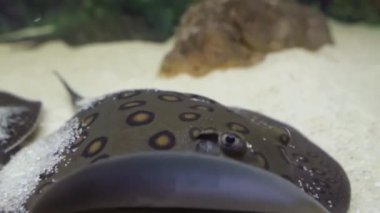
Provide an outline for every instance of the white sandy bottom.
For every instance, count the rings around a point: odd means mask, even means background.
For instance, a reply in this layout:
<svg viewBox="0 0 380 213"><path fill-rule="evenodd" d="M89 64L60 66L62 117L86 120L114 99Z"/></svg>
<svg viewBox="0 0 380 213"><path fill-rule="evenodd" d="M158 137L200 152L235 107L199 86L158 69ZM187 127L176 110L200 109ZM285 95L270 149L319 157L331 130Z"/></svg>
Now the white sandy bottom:
<svg viewBox="0 0 380 213"><path fill-rule="evenodd" d="M79 120L76 117L67 123L55 133L42 140L43 139L36 141L26 148L21 150L12 160L0 173L0 212L26 212L23 205L34 190L40 180L40 174L46 173L50 173L54 170L57 163L63 160L63 154L67 151L69 147L81 133L79 126Z"/></svg>
<svg viewBox="0 0 380 213"><path fill-rule="evenodd" d="M227 72L216 72L200 79L194 79L188 76L181 76L168 80L157 78L157 72L161 59L171 46L171 42L161 45L136 42L127 42L93 45L72 49L59 42L52 42L35 49L27 49L10 45L0 45L0 90L8 91L24 97L43 101L44 111L39 137L44 136L61 126L73 113L68 96L60 83L51 71L57 69L77 91L87 96L94 97L122 89L155 88L195 93L210 97L226 105L237 106L257 111L286 122L298 129L340 162L348 173L352 187L351 213L365 213L380 212L380 170L378 165L380 146L380 57L378 53L380 46L380 31L361 26L349 27L331 23L332 31L336 41L335 46L325 48L314 54L301 49L293 49L269 55L262 64L246 69L234 69ZM7 171L28 173L28 165L20 155L27 155L28 151L23 149L0 174L0 192L3 183L11 184L17 190L22 190L17 183L8 179L15 177Z"/></svg>

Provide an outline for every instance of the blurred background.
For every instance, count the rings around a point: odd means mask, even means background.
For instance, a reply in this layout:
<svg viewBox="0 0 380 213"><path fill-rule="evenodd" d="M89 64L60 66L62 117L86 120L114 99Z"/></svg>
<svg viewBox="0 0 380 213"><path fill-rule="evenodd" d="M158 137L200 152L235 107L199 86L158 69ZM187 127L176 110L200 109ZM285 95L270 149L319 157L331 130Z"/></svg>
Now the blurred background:
<svg viewBox="0 0 380 213"><path fill-rule="evenodd" d="M29 141L39 140L57 129L74 114L68 95L52 71L57 70L77 92L86 97L92 97L127 89L154 88L194 93L210 97L225 105L241 107L260 112L294 126L341 163L348 174L352 185L352 201L350 213L378 213L380 208L380 172L378 168L380 144L380 0L64 0L0 0L0 91L5 91L28 99L41 101L43 105L41 124L35 137ZM19 171L28 171L20 166Z"/></svg>
<svg viewBox="0 0 380 213"><path fill-rule="evenodd" d="M181 16L189 6L197 2L197 0L166 0L162 1L152 0L115 0L111 1L103 0L84 0L80 1L68 0L59 0L55 1L45 0L0 0L0 41L12 41L30 39L37 42L40 42L52 39L62 39L68 44L73 45L77 45L95 42L125 40L134 39L156 41L158 42L166 40L172 36L175 28L178 23ZM376 0L298 0L299 3L309 5L319 9L328 16L339 21L350 23L365 22L369 24L380 24L380 1Z"/></svg>
<svg viewBox="0 0 380 213"><path fill-rule="evenodd" d="M78 45L92 42L136 39L158 41L163 41L171 36L179 19L189 5L195 1L185 1L168 0L164 1L146 0L116 0L112 1L102 0L88 0L80 1L66 0L60 1L38 0L18 0L14 1L4 0L0 0L0 30L3 40L32 39L36 41L43 41L51 39L62 39L70 45ZM36 27L35 33L28 34L29 30L19 34L14 38L8 33L23 29L31 28Z"/></svg>

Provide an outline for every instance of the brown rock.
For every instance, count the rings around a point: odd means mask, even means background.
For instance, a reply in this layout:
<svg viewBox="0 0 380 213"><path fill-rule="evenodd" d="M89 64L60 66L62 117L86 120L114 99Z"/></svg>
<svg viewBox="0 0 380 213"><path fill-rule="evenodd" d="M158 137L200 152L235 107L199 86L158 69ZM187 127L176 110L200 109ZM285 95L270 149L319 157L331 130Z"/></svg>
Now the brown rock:
<svg viewBox="0 0 380 213"><path fill-rule="evenodd" d="M160 73L164 76L172 76L182 72L188 73L194 76L202 76L214 69L226 68L234 66L247 66L257 63L264 57L266 53L292 47L303 47L314 51L326 43L333 43L323 15L316 11L288 0L205 0L188 9L182 18L176 34L177 41L173 50L167 54L162 64Z"/></svg>

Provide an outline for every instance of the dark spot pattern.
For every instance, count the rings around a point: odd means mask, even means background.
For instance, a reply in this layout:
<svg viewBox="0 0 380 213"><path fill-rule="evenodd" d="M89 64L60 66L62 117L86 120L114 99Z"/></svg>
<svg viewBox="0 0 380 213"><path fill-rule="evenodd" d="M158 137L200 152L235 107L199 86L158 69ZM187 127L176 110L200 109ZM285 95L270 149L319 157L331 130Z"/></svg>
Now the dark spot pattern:
<svg viewBox="0 0 380 213"><path fill-rule="evenodd" d="M93 157L102 151L105 147L108 141L109 140L105 137L100 137L98 138L97 138L88 143L88 144L85 148L82 153L82 156L86 158L90 158Z"/></svg>
<svg viewBox="0 0 380 213"><path fill-rule="evenodd" d="M249 134L249 132L248 128L241 124L234 122L229 122L228 124L227 122L227 127L232 131L233 131L243 134Z"/></svg>
<svg viewBox="0 0 380 213"><path fill-rule="evenodd" d="M116 99L122 99L120 100L127 99L128 99L135 96L139 95L142 92L138 91L122 91L124 92L119 92L121 93L117 94Z"/></svg>
<svg viewBox="0 0 380 213"><path fill-rule="evenodd" d="M278 146L278 150L279 148L280 153L283 158L288 164L292 164L292 160L290 158L288 153L284 147L282 146Z"/></svg>
<svg viewBox="0 0 380 213"><path fill-rule="evenodd" d="M280 141L282 145L287 146L290 142L290 138L288 134L284 133L279 136L279 141Z"/></svg>
<svg viewBox="0 0 380 213"><path fill-rule="evenodd" d="M153 149L160 150L168 150L174 147L175 146L175 142L176 140L174 134L167 130L163 131L162 131L155 134L149 139L149 144Z"/></svg>
<svg viewBox="0 0 380 213"><path fill-rule="evenodd" d="M80 136L71 144L71 149L79 147L87 138L88 136L88 131L86 130L82 130L82 132Z"/></svg>
<svg viewBox="0 0 380 213"><path fill-rule="evenodd" d="M212 104L216 104L217 102L209 98L202 96L194 94L188 94L188 97L191 99L189 100L196 101L204 102Z"/></svg>
<svg viewBox="0 0 380 213"><path fill-rule="evenodd" d="M183 112L185 113L181 113L179 116L179 119L182 121L186 122L187 121L194 121L198 120L201 116L200 114L192 112Z"/></svg>
<svg viewBox="0 0 380 213"><path fill-rule="evenodd" d="M141 110L133 113L127 117L126 122L128 125L133 126L137 126L146 125L154 121L155 115L153 112Z"/></svg>
<svg viewBox="0 0 380 213"><path fill-rule="evenodd" d="M218 131L214 128L212 127L208 127L204 129L201 131L202 134L206 134L215 133Z"/></svg>
<svg viewBox="0 0 380 213"><path fill-rule="evenodd" d="M122 92L112 95L113 103L104 103L110 101L109 97L101 103L107 105L91 109L95 111L79 114L81 126L86 127L84 133L73 143L73 147L80 147L77 152L67 153L71 160L77 160L77 157L81 157L79 166L83 163L96 163L109 160L113 155L113 151L120 154L132 151L128 145L119 146L110 144L116 142L111 138L101 138L92 140L96 137L101 136L100 131L112 129L110 136L117 138L124 138L126 133L132 136L144 134L143 144L136 145L138 150L168 150L181 148L204 153L229 157L229 149L226 151L222 149L223 134L233 134L241 138L246 138L255 146L248 146L250 153L242 156L241 160L251 165L265 169L280 175L294 184L298 185L297 179L302 179L302 189L314 196L314 192L338 194L345 185L335 185L329 182L342 181L341 174L336 170L333 163L329 170L326 165L331 164L331 160L322 152L312 146L302 144L305 139L298 137L297 132L289 132L285 126L267 121L259 116L252 118L248 115L239 116L239 111L235 112L226 107L212 104L216 103L201 96L168 92L146 91L142 90ZM170 112L165 113L178 127L172 129L165 126L167 122L160 123L160 113L154 109L166 109ZM103 121L103 116L108 116L107 113L116 113L122 115L121 124L107 120ZM187 134L193 141L184 147L176 147L177 139L179 144ZM225 146L230 149L237 139L228 135L225 139ZM177 136L177 128L187 128L186 135ZM256 139L268 138L270 143L254 144ZM68 164L70 170L77 168L74 163ZM108 112L108 106L112 106L114 111ZM257 127L267 131L254 131ZM210 118L221 115L215 121ZM314 185L313 181L316 177L318 179ZM92 112L103 109L107 111ZM323 164L319 164L320 160L324 160ZM246 137L250 134L256 137ZM213 116L214 112L221 113ZM332 197L333 202L338 198ZM87 128L96 125L93 129ZM154 131L144 132L149 129ZM323 200L327 196L321 196ZM251 124L248 120L253 119ZM314 187L314 191L309 185ZM330 189L325 186L330 185ZM91 130L91 134L87 133Z"/></svg>
<svg viewBox="0 0 380 213"><path fill-rule="evenodd" d="M191 128L189 131L189 135L192 140L194 140L198 138L198 137L201 133L200 129L195 127Z"/></svg>
<svg viewBox="0 0 380 213"><path fill-rule="evenodd" d="M179 96L170 94L161 94L163 95L159 95L158 98L163 101L170 102L181 102L182 100Z"/></svg>
<svg viewBox="0 0 380 213"><path fill-rule="evenodd" d="M266 170L269 170L269 165L268 161L265 156L261 153L259 152L255 152L254 155L254 161L255 165Z"/></svg>
<svg viewBox="0 0 380 213"><path fill-rule="evenodd" d="M147 103L144 101L132 101L130 102L125 103L121 105L120 105L119 109L121 110L125 110L141 106L145 105Z"/></svg>
<svg viewBox="0 0 380 213"><path fill-rule="evenodd" d="M87 128L98 118L99 114L100 113L94 113L92 114L88 116L87 116L81 120L81 127L86 128Z"/></svg>
<svg viewBox="0 0 380 213"><path fill-rule="evenodd" d="M208 106L202 105L194 105L189 107L192 109L199 110L203 111L212 112L215 110L213 108Z"/></svg>

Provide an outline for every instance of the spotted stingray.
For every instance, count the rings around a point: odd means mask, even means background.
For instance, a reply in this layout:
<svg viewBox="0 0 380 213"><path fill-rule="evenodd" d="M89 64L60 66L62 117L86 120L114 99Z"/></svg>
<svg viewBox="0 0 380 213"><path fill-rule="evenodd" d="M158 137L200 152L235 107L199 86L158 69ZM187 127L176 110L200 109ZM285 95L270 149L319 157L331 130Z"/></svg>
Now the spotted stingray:
<svg viewBox="0 0 380 213"><path fill-rule="evenodd" d="M40 114L41 108L41 102L35 101L30 101L5 92L0 92L0 170L9 160L11 155L15 153L20 148L21 144L36 128Z"/></svg>
<svg viewBox="0 0 380 213"><path fill-rule="evenodd" d="M129 212L149 213L169 212L297 212L320 213L324 212L343 213L348 211L350 199L350 188L349 181L343 169L335 160L292 127L255 112L239 108L225 106L211 99L198 95L168 91L143 89L117 92L94 100L89 106L77 106L77 114L71 119L79 119L83 130L80 137L76 137L64 159L57 167L56 172L42 175L43 179L27 203L27 208L32 212ZM74 103L79 103L81 98L65 83Z"/></svg>

